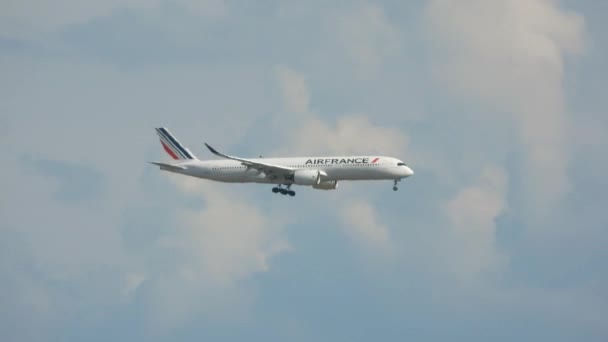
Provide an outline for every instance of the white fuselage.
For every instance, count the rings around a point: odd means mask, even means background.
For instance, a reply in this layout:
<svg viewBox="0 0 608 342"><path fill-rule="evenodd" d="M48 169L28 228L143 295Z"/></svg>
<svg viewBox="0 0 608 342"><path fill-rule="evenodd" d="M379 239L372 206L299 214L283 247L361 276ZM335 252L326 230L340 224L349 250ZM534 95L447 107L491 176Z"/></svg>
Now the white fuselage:
<svg viewBox="0 0 608 342"><path fill-rule="evenodd" d="M293 168L297 171L304 170L314 170L322 172L322 181L356 180L398 180L412 175L413 171L400 160L390 157L364 156L337 156L335 157L306 157L284 158L268 158L248 159L254 162L261 162ZM297 184L293 180L279 176L267 175L255 169L250 168L235 160L210 160L206 161L196 160L188 160L173 164L184 168L179 170L160 167L165 170L200 178L224 182L244 183L248 182L278 184Z"/></svg>

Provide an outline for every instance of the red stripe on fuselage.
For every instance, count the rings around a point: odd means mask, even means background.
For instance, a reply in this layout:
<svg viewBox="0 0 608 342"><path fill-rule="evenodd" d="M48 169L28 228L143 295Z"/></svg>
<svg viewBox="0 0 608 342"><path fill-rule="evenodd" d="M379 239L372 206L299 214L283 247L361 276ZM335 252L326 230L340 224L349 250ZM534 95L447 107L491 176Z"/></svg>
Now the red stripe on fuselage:
<svg viewBox="0 0 608 342"><path fill-rule="evenodd" d="M161 143L164 149L173 159L177 160L179 159L173 151L162 141L161 142Z"/></svg>
<svg viewBox="0 0 608 342"><path fill-rule="evenodd" d="M372 160L372 163L376 163L380 158L376 158Z"/></svg>

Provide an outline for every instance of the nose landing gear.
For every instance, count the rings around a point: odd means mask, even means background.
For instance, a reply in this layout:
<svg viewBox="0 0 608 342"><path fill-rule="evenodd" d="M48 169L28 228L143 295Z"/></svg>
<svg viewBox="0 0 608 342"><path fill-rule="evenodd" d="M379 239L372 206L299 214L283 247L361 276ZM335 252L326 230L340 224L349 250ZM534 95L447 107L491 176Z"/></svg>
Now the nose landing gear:
<svg viewBox="0 0 608 342"><path fill-rule="evenodd" d="M291 184L288 184L284 189L280 183L278 186L272 188L272 192L275 193L280 193L283 195L288 195L292 197L294 197L296 193L294 192L296 191L291 190Z"/></svg>
<svg viewBox="0 0 608 342"><path fill-rule="evenodd" d="M398 190L398 186L397 186L399 181L401 180L399 179L395 179L394 182L393 191L397 191Z"/></svg>

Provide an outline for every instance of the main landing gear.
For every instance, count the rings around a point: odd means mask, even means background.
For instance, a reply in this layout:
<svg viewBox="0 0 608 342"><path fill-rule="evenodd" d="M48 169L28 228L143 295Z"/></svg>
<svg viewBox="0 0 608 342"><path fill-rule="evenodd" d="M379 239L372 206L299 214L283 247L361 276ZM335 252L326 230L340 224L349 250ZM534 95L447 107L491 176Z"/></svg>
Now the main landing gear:
<svg viewBox="0 0 608 342"><path fill-rule="evenodd" d="M280 183L277 187L273 187L272 190L273 193L280 193L284 195L288 195L292 197L295 196L295 191L291 190L291 184L288 184L284 189Z"/></svg>
<svg viewBox="0 0 608 342"><path fill-rule="evenodd" d="M397 186L399 181L401 180L399 179L395 179L394 182L393 191L397 191L398 190L398 186Z"/></svg>

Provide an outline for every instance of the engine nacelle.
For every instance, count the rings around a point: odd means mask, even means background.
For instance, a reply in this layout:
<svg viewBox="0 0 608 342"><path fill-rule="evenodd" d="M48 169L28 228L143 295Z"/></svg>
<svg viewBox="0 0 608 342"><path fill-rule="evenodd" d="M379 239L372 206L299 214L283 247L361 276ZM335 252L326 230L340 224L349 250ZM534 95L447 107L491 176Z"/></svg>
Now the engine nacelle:
<svg viewBox="0 0 608 342"><path fill-rule="evenodd" d="M337 189L338 185L338 181L337 180L333 180L329 181L321 181L319 184L313 185L313 188L317 189L326 190L332 190Z"/></svg>
<svg viewBox="0 0 608 342"><path fill-rule="evenodd" d="M317 170L297 170L293 176L293 180L294 184L301 185L314 186L320 184L321 173Z"/></svg>

